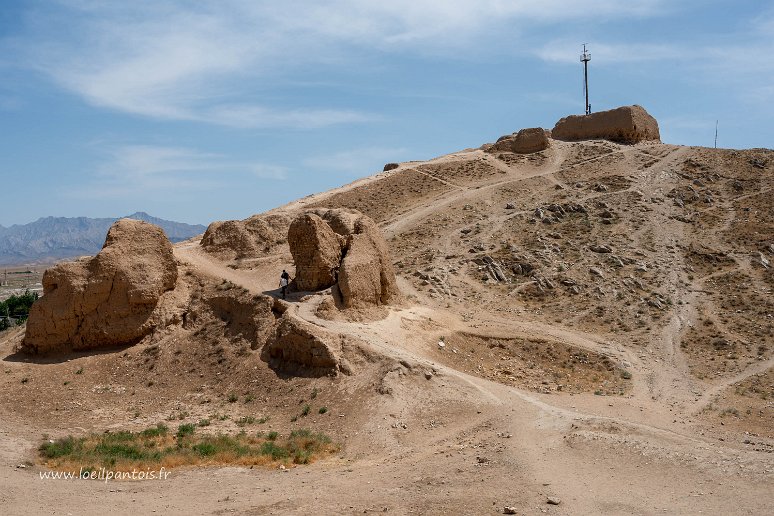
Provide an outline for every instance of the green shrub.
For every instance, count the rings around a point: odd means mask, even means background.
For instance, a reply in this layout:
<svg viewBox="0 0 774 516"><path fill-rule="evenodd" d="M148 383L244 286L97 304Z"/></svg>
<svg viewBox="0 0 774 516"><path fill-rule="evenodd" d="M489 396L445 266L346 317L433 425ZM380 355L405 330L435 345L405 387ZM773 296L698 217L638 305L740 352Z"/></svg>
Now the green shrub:
<svg viewBox="0 0 774 516"><path fill-rule="evenodd" d="M139 434L142 436L148 438L152 437L156 437L166 435L168 431L168 427L162 423L158 423L156 427L152 427L144 430Z"/></svg>
<svg viewBox="0 0 774 516"><path fill-rule="evenodd" d="M190 423L184 424L179 425L176 435L179 438L195 434L196 425Z"/></svg>
<svg viewBox="0 0 774 516"><path fill-rule="evenodd" d="M43 443L40 447L39 450L44 457L51 459L66 456L73 454L77 447L77 441L71 436L50 442Z"/></svg>

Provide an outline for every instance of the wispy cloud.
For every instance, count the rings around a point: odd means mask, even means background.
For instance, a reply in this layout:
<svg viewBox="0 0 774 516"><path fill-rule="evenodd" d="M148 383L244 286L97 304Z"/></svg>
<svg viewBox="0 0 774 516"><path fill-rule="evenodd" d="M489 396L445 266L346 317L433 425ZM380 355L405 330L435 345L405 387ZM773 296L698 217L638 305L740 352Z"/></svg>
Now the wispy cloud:
<svg viewBox="0 0 774 516"><path fill-rule="evenodd" d="M370 147L343 150L328 154L319 155L304 159L302 164L307 168L337 174L360 177L368 175L381 170L385 162L400 161L406 157L408 150L404 148Z"/></svg>
<svg viewBox="0 0 774 516"><path fill-rule="evenodd" d="M616 65L622 63L640 63L644 61L687 59L695 57L697 52L674 44L624 43L593 42L589 44L593 62L604 63L597 66ZM561 40L555 40L536 50L536 56L546 61L560 63L578 63L581 52L577 41Z"/></svg>
<svg viewBox="0 0 774 516"><path fill-rule="evenodd" d="M189 148L148 145L122 145L107 148L104 152L103 158L88 183L68 192L71 197L86 198L96 198L121 197L133 194L161 195L189 190L203 190L222 187L236 182L244 184L250 180L286 180L288 171L285 167L261 163L236 161L220 154L202 152Z"/></svg>
<svg viewBox="0 0 774 516"><path fill-rule="evenodd" d="M60 0L56 7L34 10L28 31L15 40L12 47L22 65L31 66L51 77L55 82L94 105L132 114L164 119L193 120L241 128L268 127L315 128L368 121L374 116L355 110L331 106L311 107L277 107L276 102L261 100L261 92L276 85L277 77L302 73L305 67L344 66L352 55L367 50L378 52L443 53L475 52L478 40L497 31L519 32L533 26L601 16L610 17L652 16L664 9L665 0L601 0L583 3L572 0L515 1L489 0L394 0L390 2L364 2L360 0L334 0L323 4L310 0L287 3L251 0L225 0L218 2L185 2Z"/></svg>

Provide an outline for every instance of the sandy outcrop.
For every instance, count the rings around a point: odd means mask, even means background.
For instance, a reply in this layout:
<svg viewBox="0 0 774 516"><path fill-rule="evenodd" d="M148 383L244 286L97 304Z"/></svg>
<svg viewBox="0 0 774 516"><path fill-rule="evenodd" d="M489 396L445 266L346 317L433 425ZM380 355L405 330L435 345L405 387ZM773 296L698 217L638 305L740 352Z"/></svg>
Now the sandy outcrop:
<svg viewBox="0 0 774 516"><path fill-rule="evenodd" d="M370 218L363 216L355 223L354 233L348 237L348 247L340 268L338 287L341 294L343 304L346 308L363 306L387 304L390 300L398 295L398 291L395 276L387 243L380 229Z"/></svg>
<svg viewBox="0 0 774 516"><path fill-rule="evenodd" d="M642 141L660 141L660 135L657 121L645 109L638 105L633 105L600 112L589 115L572 115L559 120L552 131L552 137L557 140L572 141L594 139L604 139L616 142L632 144Z"/></svg>
<svg viewBox="0 0 774 516"><path fill-rule="evenodd" d="M287 373L314 376L336 375L339 371L349 372L349 368L342 358L342 336L329 332L304 321L287 311L280 319L274 334L262 349L262 357L272 368Z"/></svg>
<svg viewBox="0 0 774 516"><path fill-rule="evenodd" d="M341 261L343 240L324 220L314 213L306 213L293 220L288 231L288 242L296 267L295 286L296 290L319 290L330 287L336 283L337 272Z"/></svg>
<svg viewBox="0 0 774 516"><path fill-rule="evenodd" d="M267 255L273 251L275 247L284 243L289 221L287 217L280 215L257 215L244 220L217 221L210 224L201 240L201 246L209 253L228 260L235 259L255 258Z"/></svg>
<svg viewBox="0 0 774 516"><path fill-rule="evenodd" d="M387 243L381 231L373 220L357 211L341 209L319 209L301 215L291 223L288 238L296 267L296 283L299 290L317 290L337 285L344 308L385 304L398 295L394 272Z"/></svg>
<svg viewBox="0 0 774 516"><path fill-rule="evenodd" d="M275 328L275 318L273 313L274 299L266 295L252 295L245 290L235 288L227 290L218 290L204 294L201 299L209 311L224 324L224 333L231 343L241 340L249 344L251 349L256 349L262 346L270 337L273 333ZM193 309L189 316L195 318L199 317L203 310Z"/></svg>
<svg viewBox="0 0 774 516"><path fill-rule="evenodd" d="M542 128L528 128L520 130L516 133L499 138L496 143L486 148L487 152L511 152L524 154L538 152L547 149L550 145L550 141L547 132Z"/></svg>
<svg viewBox="0 0 774 516"><path fill-rule="evenodd" d="M44 296L32 307L22 347L23 351L34 353L91 349L134 343L149 333L163 321L163 316L155 311L162 295L174 288L177 278L177 268L170 243L161 228L145 222L121 218L110 228L103 248L95 257L57 265L46 271L43 278Z"/></svg>

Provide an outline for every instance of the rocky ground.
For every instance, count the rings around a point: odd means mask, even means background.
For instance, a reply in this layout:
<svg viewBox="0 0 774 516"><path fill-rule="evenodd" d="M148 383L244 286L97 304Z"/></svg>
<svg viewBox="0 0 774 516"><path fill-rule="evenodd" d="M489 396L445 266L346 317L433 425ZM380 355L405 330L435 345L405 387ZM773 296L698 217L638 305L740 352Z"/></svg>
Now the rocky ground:
<svg viewBox="0 0 774 516"><path fill-rule="evenodd" d="M296 513L497 514L512 506L518 514L766 514L774 503L774 272L774 228L771 193L774 182L774 151L737 151L672 146L653 142L624 145L598 140L571 143L552 140L550 148L530 154L470 149L426 162L411 162L335 190L305 198L258 218L222 225L231 237L221 238L212 226L202 247L197 239L174 245L178 274L174 292L191 300L185 318L126 347L32 358L16 352L23 328L0 335L0 483L0 503L12 513L103 512L108 507L119 513ZM303 426L326 432L342 445L335 458L286 470L231 468L177 470L164 482L41 481L34 451L44 435L52 436L209 420L208 431L238 431L240 417L256 418L246 429L286 432ZM386 235L401 296L387 305L358 310L337 309L334 291L292 292L287 304L267 306L268 312L340 338L337 375L291 373L270 365L262 349L266 327L254 317L256 298L275 296L282 268L295 275L286 227L298 213L324 208L353 208L371 217Z"/></svg>

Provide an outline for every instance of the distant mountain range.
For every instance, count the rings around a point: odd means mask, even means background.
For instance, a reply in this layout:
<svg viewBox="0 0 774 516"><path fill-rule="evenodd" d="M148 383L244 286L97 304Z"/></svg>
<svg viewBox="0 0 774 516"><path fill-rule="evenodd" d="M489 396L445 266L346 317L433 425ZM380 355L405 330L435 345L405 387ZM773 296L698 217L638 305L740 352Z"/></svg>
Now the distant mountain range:
<svg viewBox="0 0 774 516"><path fill-rule="evenodd" d="M0 265L30 265L86 255L96 254L102 248L108 229L118 218L56 217L45 217L31 223L6 227L0 226ZM182 241L204 232L206 227L202 225L193 225L160 219L143 212L138 212L125 217L149 222L161 227L172 242Z"/></svg>

